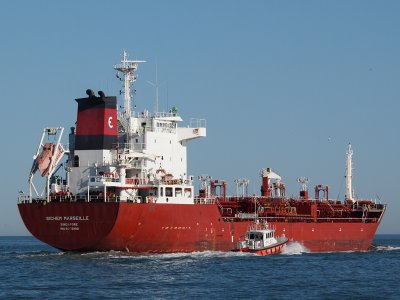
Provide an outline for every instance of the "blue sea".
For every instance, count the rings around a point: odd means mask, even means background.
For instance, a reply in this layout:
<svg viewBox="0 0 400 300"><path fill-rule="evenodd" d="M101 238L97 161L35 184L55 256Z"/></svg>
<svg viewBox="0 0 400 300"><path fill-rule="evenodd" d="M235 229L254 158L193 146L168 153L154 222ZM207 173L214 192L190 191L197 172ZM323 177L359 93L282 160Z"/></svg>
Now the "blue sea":
<svg viewBox="0 0 400 300"><path fill-rule="evenodd" d="M40 242L32 237L0 237L0 299L200 299L396 299L400 299L400 235L379 235L375 238L373 250L363 252L327 253L310 253L298 243L289 244L282 254L260 257L252 254L215 252L200 252L184 254L132 255L120 252L92 253L63 253Z"/></svg>

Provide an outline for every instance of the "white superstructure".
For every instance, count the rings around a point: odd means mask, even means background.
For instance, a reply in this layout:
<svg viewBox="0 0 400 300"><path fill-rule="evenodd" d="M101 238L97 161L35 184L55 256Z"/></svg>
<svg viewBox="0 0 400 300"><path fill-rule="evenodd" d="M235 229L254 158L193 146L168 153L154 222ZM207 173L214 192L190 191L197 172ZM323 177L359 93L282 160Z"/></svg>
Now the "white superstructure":
<svg viewBox="0 0 400 300"><path fill-rule="evenodd" d="M118 116L118 143L110 150L75 150L73 154L79 156L79 166L70 165L69 172L69 191L74 194L87 194L89 198L93 191L100 191L106 197L111 193L121 201L126 201L168 203L193 203L194 199L193 182L193 177L187 174L187 141L206 136L206 125L204 119L191 119L190 124L185 127L179 127L182 120L174 106L169 112L157 112L151 113L146 110L140 113L131 110L132 92L132 86L137 77L135 73L139 64L146 61L129 60L126 52L124 51L121 62L113 67L121 73L124 90L124 110Z"/></svg>

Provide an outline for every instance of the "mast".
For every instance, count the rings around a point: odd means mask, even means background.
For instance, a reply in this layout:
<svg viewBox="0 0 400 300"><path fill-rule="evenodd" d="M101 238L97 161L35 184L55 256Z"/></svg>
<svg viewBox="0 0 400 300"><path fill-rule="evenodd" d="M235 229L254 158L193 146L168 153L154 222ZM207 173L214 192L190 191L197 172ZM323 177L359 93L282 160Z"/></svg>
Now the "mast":
<svg viewBox="0 0 400 300"><path fill-rule="evenodd" d="M123 92L121 91L124 95L124 114L127 120L131 117L132 110L131 107L131 101L133 97L131 91L131 87L137 78L136 73L139 63L143 63L147 61L139 60L128 60L128 54L124 49L122 57L121 62L122 63L114 65L114 69L124 74ZM119 76L117 72L117 79Z"/></svg>
<svg viewBox="0 0 400 300"><path fill-rule="evenodd" d="M350 200L350 201L354 202L353 196L352 179L352 158L353 152L350 142L349 144L346 153L347 157L346 164L346 194L345 196L346 200Z"/></svg>
<svg viewBox="0 0 400 300"><path fill-rule="evenodd" d="M158 81L158 65L156 62L156 80L155 82L147 81L148 83L154 87L155 87L156 93L155 103L154 108L154 112L156 115L159 111L159 88L161 85Z"/></svg>

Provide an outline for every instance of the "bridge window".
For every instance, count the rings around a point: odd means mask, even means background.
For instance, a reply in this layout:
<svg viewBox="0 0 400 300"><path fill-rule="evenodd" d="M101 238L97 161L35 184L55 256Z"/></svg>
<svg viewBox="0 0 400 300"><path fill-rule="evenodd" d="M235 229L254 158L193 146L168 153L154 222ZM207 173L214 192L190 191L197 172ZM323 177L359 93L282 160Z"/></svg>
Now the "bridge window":
<svg viewBox="0 0 400 300"><path fill-rule="evenodd" d="M165 196L168 197L172 197L173 195L173 191L172 187L166 187L165 192Z"/></svg>
<svg viewBox="0 0 400 300"><path fill-rule="evenodd" d="M175 197L181 197L182 195L182 188L176 188L175 191Z"/></svg>

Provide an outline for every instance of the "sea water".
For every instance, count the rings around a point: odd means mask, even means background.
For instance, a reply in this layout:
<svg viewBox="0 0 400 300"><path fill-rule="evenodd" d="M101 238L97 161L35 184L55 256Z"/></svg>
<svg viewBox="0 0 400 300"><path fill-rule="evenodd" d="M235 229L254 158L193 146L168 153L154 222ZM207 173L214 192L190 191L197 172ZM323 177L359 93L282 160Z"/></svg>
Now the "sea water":
<svg viewBox="0 0 400 300"><path fill-rule="evenodd" d="M0 299L240 299L400 299L400 235L380 235L375 238L374 245L370 251L354 252L311 253L299 243L289 244L281 254L261 257L256 255L233 252L205 252L146 255L134 255L122 252L64 253L48 246L31 237L0 237Z"/></svg>

